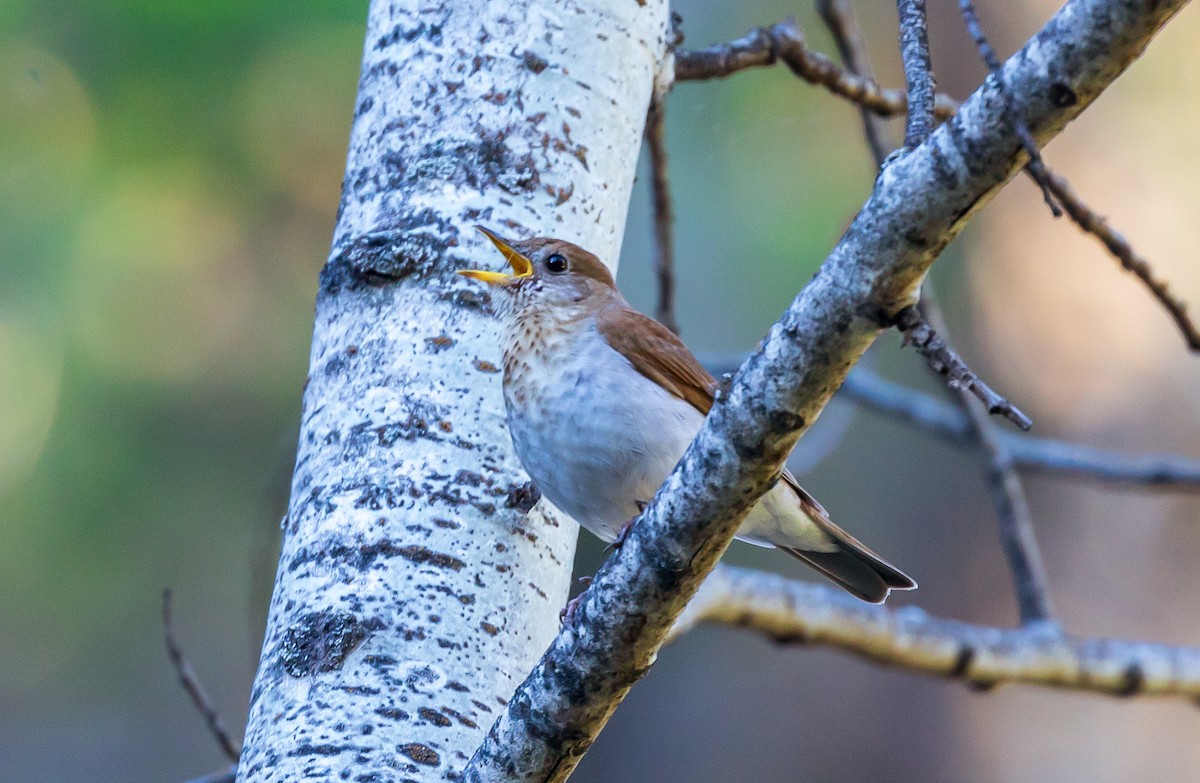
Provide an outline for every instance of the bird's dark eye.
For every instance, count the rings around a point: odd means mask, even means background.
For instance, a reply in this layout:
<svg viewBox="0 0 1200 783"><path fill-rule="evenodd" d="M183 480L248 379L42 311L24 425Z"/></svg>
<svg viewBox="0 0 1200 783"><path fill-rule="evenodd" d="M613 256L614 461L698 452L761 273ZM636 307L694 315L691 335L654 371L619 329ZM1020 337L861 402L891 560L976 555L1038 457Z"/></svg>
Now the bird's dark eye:
<svg viewBox="0 0 1200 783"><path fill-rule="evenodd" d="M559 274L568 270L568 262L565 256L558 253L550 255L546 260L545 264L548 271L555 274Z"/></svg>

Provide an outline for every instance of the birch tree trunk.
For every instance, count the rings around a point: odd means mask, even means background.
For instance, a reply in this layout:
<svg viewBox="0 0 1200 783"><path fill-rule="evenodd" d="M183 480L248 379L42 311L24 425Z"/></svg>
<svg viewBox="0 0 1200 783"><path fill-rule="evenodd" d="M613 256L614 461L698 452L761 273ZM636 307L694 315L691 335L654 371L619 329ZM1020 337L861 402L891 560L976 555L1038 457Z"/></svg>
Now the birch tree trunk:
<svg viewBox="0 0 1200 783"><path fill-rule="evenodd" d="M499 347L488 297L452 271L469 266L500 267L501 259L470 227L479 222L511 235L552 234L579 242L615 265L646 112L667 32L666 0L376 1L370 7L361 78L333 250L321 276L296 469L266 636L252 697L238 781L331 780L442 780L460 771L498 714L554 635L571 573L576 526L543 510L511 451L500 392Z"/></svg>

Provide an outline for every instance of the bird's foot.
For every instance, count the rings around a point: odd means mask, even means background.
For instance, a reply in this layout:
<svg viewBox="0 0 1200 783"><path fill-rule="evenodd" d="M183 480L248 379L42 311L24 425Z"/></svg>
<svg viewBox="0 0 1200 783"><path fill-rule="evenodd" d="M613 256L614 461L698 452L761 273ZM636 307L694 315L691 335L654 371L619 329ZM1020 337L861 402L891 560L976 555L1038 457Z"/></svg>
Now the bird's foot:
<svg viewBox="0 0 1200 783"><path fill-rule="evenodd" d="M585 594L581 593L569 600L562 610L560 610L559 620L561 625L565 627L573 627L575 623L575 616Z"/></svg>
<svg viewBox="0 0 1200 783"><path fill-rule="evenodd" d="M573 625L575 613L583 597L583 591L569 601L560 612L560 625L567 626ZM594 577L588 576L582 576L577 581L586 589L592 582Z"/></svg>
<svg viewBox="0 0 1200 783"><path fill-rule="evenodd" d="M623 546L634 524L640 517L647 506L647 503L642 501L635 501L639 513L625 522L618 531L615 539L607 548L611 550L620 550Z"/></svg>

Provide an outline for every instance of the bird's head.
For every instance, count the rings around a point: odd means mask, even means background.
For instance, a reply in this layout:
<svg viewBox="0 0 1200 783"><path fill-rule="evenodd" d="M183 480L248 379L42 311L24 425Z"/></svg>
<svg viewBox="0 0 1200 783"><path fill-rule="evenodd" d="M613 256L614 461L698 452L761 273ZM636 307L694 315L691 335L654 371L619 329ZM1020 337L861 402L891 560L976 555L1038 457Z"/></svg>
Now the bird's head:
<svg viewBox="0 0 1200 783"><path fill-rule="evenodd" d="M478 270L459 270L458 274L484 282L496 288L501 293L498 303L504 311L518 314L533 311L549 310L576 311L615 293L615 284L611 273L596 256L567 241L550 238L534 238L511 242L479 225L478 230L487 236L503 255L513 273Z"/></svg>

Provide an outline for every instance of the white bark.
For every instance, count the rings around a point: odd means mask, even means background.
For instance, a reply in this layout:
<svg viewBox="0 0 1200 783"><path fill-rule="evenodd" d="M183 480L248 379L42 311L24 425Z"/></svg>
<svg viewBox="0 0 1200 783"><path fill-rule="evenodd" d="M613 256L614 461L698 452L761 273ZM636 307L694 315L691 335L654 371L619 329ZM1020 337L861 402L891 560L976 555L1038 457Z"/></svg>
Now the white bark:
<svg viewBox="0 0 1200 783"><path fill-rule="evenodd" d="M504 428L496 334L486 294L451 271L469 266L500 267L501 259L470 227L479 222L511 235L552 234L581 243L615 265L651 87L666 42L666 1L555 0L410 2L372 2L342 202L330 259L322 273L298 456L282 552L237 780L441 780L458 772L555 633L571 570L576 526L534 507Z"/></svg>

